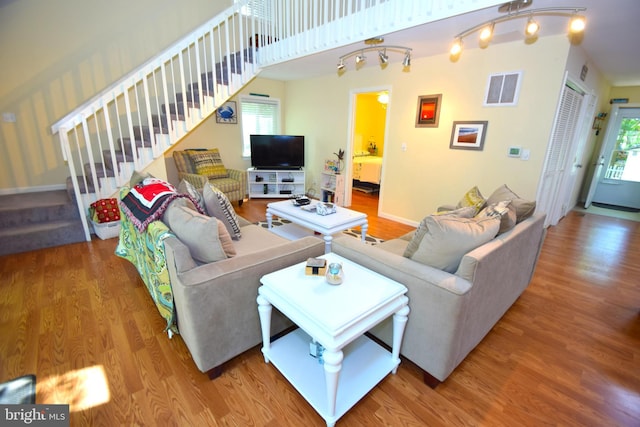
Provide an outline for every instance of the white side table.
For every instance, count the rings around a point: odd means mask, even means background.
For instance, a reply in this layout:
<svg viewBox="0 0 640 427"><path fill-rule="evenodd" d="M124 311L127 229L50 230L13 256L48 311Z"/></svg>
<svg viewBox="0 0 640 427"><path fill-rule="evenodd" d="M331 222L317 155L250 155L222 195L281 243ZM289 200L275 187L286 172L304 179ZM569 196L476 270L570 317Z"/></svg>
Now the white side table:
<svg viewBox="0 0 640 427"><path fill-rule="evenodd" d="M305 262L263 276L257 299L262 331L265 362L273 364L326 421L327 426L331 426L389 373L395 373L400 362L399 354L401 343L409 312L407 290L403 285L367 269L330 252L324 256L329 262L342 262L345 275L342 285L329 285L323 276L305 276ZM363 334L388 317L393 315L394 329L393 345L391 353ZM272 305L300 327L271 343L270 328ZM325 347L321 360L310 355L310 344L312 340Z"/></svg>

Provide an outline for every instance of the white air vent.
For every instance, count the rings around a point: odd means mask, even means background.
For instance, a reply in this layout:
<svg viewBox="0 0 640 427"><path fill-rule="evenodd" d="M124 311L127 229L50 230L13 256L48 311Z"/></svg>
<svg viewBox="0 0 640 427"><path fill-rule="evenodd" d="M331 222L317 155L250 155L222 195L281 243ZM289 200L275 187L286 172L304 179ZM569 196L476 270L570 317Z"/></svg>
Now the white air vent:
<svg viewBox="0 0 640 427"><path fill-rule="evenodd" d="M488 81L484 104L486 106L512 106L517 104L521 80L522 75L522 71L514 72L495 74L490 75Z"/></svg>

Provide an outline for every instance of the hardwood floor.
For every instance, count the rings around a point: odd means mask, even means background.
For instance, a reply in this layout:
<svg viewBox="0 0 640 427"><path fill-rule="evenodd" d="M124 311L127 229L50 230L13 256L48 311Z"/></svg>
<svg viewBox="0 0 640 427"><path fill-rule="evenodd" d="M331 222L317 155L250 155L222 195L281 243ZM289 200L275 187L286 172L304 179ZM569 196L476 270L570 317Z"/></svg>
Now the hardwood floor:
<svg viewBox="0 0 640 427"><path fill-rule="evenodd" d="M558 226L549 228L533 282L497 325L446 381L434 390L423 384L421 371L404 359L396 375L388 376L338 422L337 426L477 426L555 425L572 426L640 426L640 222L572 212ZM154 425L197 426L323 426L323 420L273 367L265 363L257 346L227 363L221 377L211 381L195 367L180 336L168 339L161 320L132 264L113 255L117 239L90 241L0 258L0 382L31 372L37 375L37 403L70 403L72 426ZM404 226L390 224L370 213L370 234L387 239L403 233ZM250 200L237 211L252 221L265 218L263 201Z"/></svg>

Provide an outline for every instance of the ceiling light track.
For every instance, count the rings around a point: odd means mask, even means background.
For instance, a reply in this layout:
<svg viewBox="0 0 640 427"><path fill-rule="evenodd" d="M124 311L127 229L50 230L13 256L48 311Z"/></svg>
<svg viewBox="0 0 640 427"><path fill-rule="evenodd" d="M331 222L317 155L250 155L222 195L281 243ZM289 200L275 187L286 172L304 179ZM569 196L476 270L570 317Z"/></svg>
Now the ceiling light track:
<svg viewBox="0 0 640 427"><path fill-rule="evenodd" d="M376 51L378 55L379 61L381 66L385 66L389 61L388 51L399 51L404 53L404 58L402 63L405 68L410 66L411 54L412 49L404 46L388 45L376 45L355 50L339 57L339 62L337 66L338 71L343 71L346 67L345 60L352 56L356 56L355 61L358 66L366 61L365 52Z"/></svg>
<svg viewBox="0 0 640 427"><path fill-rule="evenodd" d="M586 7L552 7L527 10L521 9L522 5L525 7L530 5L532 1L517 0L499 7L499 11L508 13L507 14L481 23L461 32L454 36L454 43L450 51L451 55L458 55L462 49L462 39L479 30L481 31L480 36L481 42L488 43L492 38L494 29L496 24L520 18L528 18L524 33L526 37L534 37L540 28L539 23L534 20L534 16L565 16L571 18L570 33L579 33L584 30L585 18L578 13L586 11ZM505 8L512 3L516 6ZM574 23L578 23L578 27L574 27Z"/></svg>

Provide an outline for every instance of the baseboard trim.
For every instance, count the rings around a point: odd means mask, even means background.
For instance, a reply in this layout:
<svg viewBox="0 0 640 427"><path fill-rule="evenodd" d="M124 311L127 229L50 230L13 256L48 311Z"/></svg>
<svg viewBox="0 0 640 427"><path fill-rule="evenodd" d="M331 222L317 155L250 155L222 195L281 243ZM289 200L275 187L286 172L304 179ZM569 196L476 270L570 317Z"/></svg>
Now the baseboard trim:
<svg viewBox="0 0 640 427"><path fill-rule="evenodd" d="M28 187L20 187L0 189L0 195L24 194L28 193L41 192L61 190L66 190L66 184L57 184L55 185L40 186Z"/></svg>

